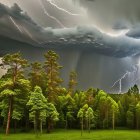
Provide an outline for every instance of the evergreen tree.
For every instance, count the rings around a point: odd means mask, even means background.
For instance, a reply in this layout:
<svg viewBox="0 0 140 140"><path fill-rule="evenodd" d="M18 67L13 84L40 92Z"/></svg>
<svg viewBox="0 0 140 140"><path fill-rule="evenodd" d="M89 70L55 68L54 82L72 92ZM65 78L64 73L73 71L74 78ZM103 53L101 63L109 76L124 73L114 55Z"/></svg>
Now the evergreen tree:
<svg viewBox="0 0 140 140"><path fill-rule="evenodd" d="M93 121L94 117L94 112L92 108L90 107L89 107L86 112L85 115L86 119L88 123L88 130L90 134L91 122Z"/></svg>
<svg viewBox="0 0 140 140"><path fill-rule="evenodd" d="M46 92L47 90L48 99L49 101L55 103L56 100L58 95L60 94L61 90L61 84L63 80L60 77L60 73L59 73L61 68L63 67L61 66L60 66L58 62L59 56L53 51L48 51L45 55L46 60L44 66L46 74L47 80L47 87Z"/></svg>
<svg viewBox="0 0 140 140"><path fill-rule="evenodd" d="M2 59L2 65L8 69L6 75L3 76L2 81L0 85L0 95L2 99L2 107L6 107L1 109L3 110L2 113L3 117L6 117L6 114L8 114L7 117L6 134L9 134L10 124L11 119L12 115L12 113L14 113L13 116L14 119L19 119L21 116L21 111L19 114L19 111L15 110L14 109L14 105L16 98L20 99L22 92L23 94L28 93L30 87L29 84L30 84L28 80L25 79L23 73L24 75L23 69L27 67L27 60L26 60L22 58L20 53L16 53L14 54L9 54L5 55Z"/></svg>
<svg viewBox="0 0 140 140"><path fill-rule="evenodd" d="M86 113L88 109L88 105L86 104L81 108L80 108L79 112L78 110L77 118L80 118L81 128L81 135L82 137L84 126L84 120L87 113Z"/></svg>
<svg viewBox="0 0 140 140"><path fill-rule="evenodd" d="M43 96L41 88L38 86L37 85L34 89L34 92L31 92L31 94L29 98L29 100L27 104L28 107L29 105L30 109L30 118L34 123L34 127L35 133L39 132L37 130L39 126L40 126L40 130L42 134L42 122L45 121L47 116L49 112L47 112L47 107L48 109L47 103L47 99ZM39 124L40 121L40 125Z"/></svg>
<svg viewBox="0 0 140 140"><path fill-rule="evenodd" d="M46 89L45 90L46 86L46 75L42 68L42 67L41 63L37 62L33 62L35 63L31 63L31 72L29 74L29 79L31 83L32 88L33 90L35 86L37 86L41 87L44 92Z"/></svg>
<svg viewBox="0 0 140 140"><path fill-rule="evenodd" d="M47 113L48 111L47 120L48 125L47 130L49 134L51 132L51 128L52 130L53 128L54 123L58 121L59 119L59 114L56 109L53 103L48 103Z"/></svg>

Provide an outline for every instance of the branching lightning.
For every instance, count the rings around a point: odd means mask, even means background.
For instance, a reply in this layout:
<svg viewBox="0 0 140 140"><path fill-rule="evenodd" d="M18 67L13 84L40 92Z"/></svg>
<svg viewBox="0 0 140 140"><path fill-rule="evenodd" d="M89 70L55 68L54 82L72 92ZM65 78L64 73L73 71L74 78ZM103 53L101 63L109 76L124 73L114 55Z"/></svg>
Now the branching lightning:
<svg viewBox="0 0 140 140"><path fill-rule="evenodd" d="M66 28L56 17L50 15L47 11L43 4L42 0L39 0L39 2L43 11L44 11L44 14L48 16L50 18L56 21L61 27Z"/></svg>
<svg viewBox="0 0 140 140"><path fill-rule="evenodd" d="M122 80L126 78L128 76L132 74L136 74L140 65L140 64L137 64L133 66L132 69L134 70L130 71L126 71L126 73L124 73L124 75L116 81L114 83L112 87L111 87L112 89L115 85L116 86L117 83L119 83L119 93L118 91L119 94L122 93ZM132 82L135 82L139 79L137 79Z"/></svg>
<svg viewBox="0 0 140 140"><path fill-rule="evenodd" d="M118 91L119 95L122 91L122 80L126 78L126 76L130 74L131 73L127 71L122 77L115 82L111 88L113 88L118 82L119 84L119 93Z"/></svg>
<svg viewBox="0 0 140 140"><path fill-rule="evenodd" d="M81 15L77 14L72 13L69 11L63 8L58 6L55 2L55 0L45 0L48 2L53 6L59 10L68 14L72 16L79 16Z"/></svg>

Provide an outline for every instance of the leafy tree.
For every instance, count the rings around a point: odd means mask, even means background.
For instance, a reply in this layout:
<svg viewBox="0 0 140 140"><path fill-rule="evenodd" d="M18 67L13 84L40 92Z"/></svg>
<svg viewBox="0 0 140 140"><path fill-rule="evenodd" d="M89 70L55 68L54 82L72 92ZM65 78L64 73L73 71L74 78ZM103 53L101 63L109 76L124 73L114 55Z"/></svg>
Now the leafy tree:
<svg viewBox="0 0 140 140"><path fill-rule="evenodd" d="M65 121L66 119L66 124L65 128L69 127L67 126L69 125L69 126L73 123L71 122L74 121L76 119L74 115L74 114L76 110L75 100L70 96L72 95L66 95L66 102L67 100L66 109L66 117Z"/></svg>
<svg viewBox="0 0 140 140"><path fill-rule="evenodd" d="M72 125L72 121L75 119L74 116L74 115L76 108L74 99L72 98L70 94L66 94L68 95L58 96L57 108L60 114L60 120L61 122L65 122L65 127L66 129Z"/></svg>
<svg viewBox="0 0 140 140"><path fill-rule="evenodd" d="M80 91L80 92L77 91L74 96L73 98L75 101L76 107L79 112L80 107L81 108L86 104L87 100L86 99L86 95L84 91Z"/></svg>
<svg viewBox="0 0 140 140"><path fill-rule="evenodd" d="M84 120L86 113L86 112L88 109L88 105L86 103L81 109L80 107L79 113L78 111L77 117L80 118L81 128L81 135L82 137L84 126Z"/></svg>
<svg viewBox="0 0 140 140"><path fill-rule="evenodd" d="M79 119L80 117L81 129L81 137L83 133L84 121L84 110L81 108L78 113L77 116Z"/></svg>
<svg viewBox="0 0 140 140"><path fill-rule="evenodd" d="M112 119L112 124L113 130L115 126L115 116L118 111L118 106L117 104L108 94L101 90L101 92L100 90L96 96L95 95L95 100L94 107L95 113L97 116L98 121L97 119L96 121L98 126L101 127L105 128L109 128L109 126L111 123L110 123Z"/></svg>
<svg viewBox="0 0 140 140"><path fill-rule="evenodd" d="M122 94L120 99L118 103L119 109L119 122L121 126L126 126L127 122L127 112L129 108L130 100L130 98L128 94Z"/></svg>
<svg viewBox="0 0 140 140"><path fill-rule="evenodd" d="M98 117L96 118L99 120L96 120L97 122L96 126L97 125L100 127L104 127L102 128L107 127L108 127L108 121L109 107L107 99L107 93L105 93L105 92L101 90L102 91L99 91L97 95L95 97L94 109Z"/></svg>
<svg viewBox="0 0 140 140"><path fill-rule="evenodd" d="M130 94L129 97L129 107L126 113L127 125L129 128L136 128L136 106L138 102L138 97L139 95L134 93L132 94Z"/></svg>
<svg viewBox="0 0 140 140"><path fill-rule="evenodd" d="M129 128L133 128L133 125L134 115L132 111L128 110L126 114L127 121L127 125Z"/></svg>
<svg viewBox="0 0 140 140"><path fill-rule="evenodd" d="M2 99L4 104L1 106L5 106L6 107L5 110L1 111L3 112L2 115L6 116L4 115L8 114L7 117L6 134L9 134L10 125L11 117L14 110L14 113L14 114L12 115L16 116L18 115L13 115L16 113L13 107L15 101L15 97L20 97L21 93L27 93L30 87L29 85L29 81L24 78L23 71L27 66L27 60L26 60L22 58L20 53L16 53L14 54L9 54L5 55L2 59L2 64L5 68L6 66L8 70L5 76L3 76L2 81L0 85L0 95ZM16 114L18 114L19 115L18 117L22 115L20 115L17 113ZM6 112L7 109L7 114Z"/></svg>
<svg viewBox="0 0 140 140"><path fill-rule="evenodd" d="M47 113L48 111L47 117L48 125L47 129L50 134L51 130L53 127L54 122L57 122L59 119L59 114L56 109L54 105L55 104L49 103L48 104Z"/></svg>
<svg viewBox="0 0 140 140"><path fill-rule="evenodd" d="M90 107L89 107L86 112L85 115L86 119L88 123L88 130L90 134L91 122L93 121L94 117L94 112L92 108Z"/></svg>
<svg viewBox="0 0 140 140"><path fill-rule="evenodd" d="M128 90L128 94L133 94L138 95L139 93L139 89L137 85L136 84Z"/></svg>
<svg viewBox="0 0 140 140"><path fill-rule="evenodd" d="M113 131L115 129L115 125L116 115L118 112L118 105L111 97L111 105L112 119L112 125Z"/></svg>
<svg viewBox="0 0 140 140"><path fill-rule="evenodd" d="M60 84L61 84L63 80L60 78L60 74L59 72L62 67L63 66L60 66L58 62L59 56L53 51L48 51L45 55L46 60L44 66L46 72L47 82L47 89L46 89L48 97L49 102L51 102L55 103L56 100L58 95L60 94L61 87Z"/></svg>
<svg viewBox="0 0 140 140"><path fill-rule="evenodd" d="M47 99L43 96L41 88L38 86L37 85L34 89L34 92L31 92L31 94L29 98L29 100L27 104L28 107L29 105L30 109L30 118L34 123L34 129L37 134L37 130L39 126L39 120L40 122L40 129L42 134L42 120L43 122L46 118L47 114Z"/></svg>
<svg viewBox="0 0 140 140"><path fill-rule="evenodd" d="M60 124L58 125L63 125L65 122L65 117L67 104L66 95L61 95L59 96L58 97L57 102L57 106L56 106L59 113Z"/></svg>

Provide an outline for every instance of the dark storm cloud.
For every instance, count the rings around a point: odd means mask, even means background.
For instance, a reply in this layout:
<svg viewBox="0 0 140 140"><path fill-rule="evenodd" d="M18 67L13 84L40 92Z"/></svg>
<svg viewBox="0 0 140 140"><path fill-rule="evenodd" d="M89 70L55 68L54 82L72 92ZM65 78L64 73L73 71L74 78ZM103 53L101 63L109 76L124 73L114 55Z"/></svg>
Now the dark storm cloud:
<svg viewBox="0 0 140 140"><path fill-rule="evenodd" d="M123 20L121 21L119 21L115 23L112 27L112 29L117 30L122 30L129 29L130 25L130 24Z"/></svg>
<svg viewBox="0 0 140 140"><path fill-rule="evenodd" d="M83 15L81 16L74 16L70 15L65 12L62 11L58 9L54 6L50 4L47 0L30 0L26 1L20 0L10 0L10 4L12 4L14 2L18 3L22 8L23 10L28 12L28 13L36 22L42 26L46 27L50 26L54 28L60 28L61 26L54 20L45 14L41 6L40 2L42 2L47 11L50 15L55 17L67 27L72 27L81 24L88 24L89 18L88 20L88 16L84 15L85 13L83 12L85 12L84 8L81 8L80 6L73 3L72 0L55 0L55 4L56 4L60 7L65 9L72 13L79 14Z"/></svg>
<svg viewBox="0 0 140 140"><path fill-rule="evenodd" d="M129 27L135 26L136 24L140 22L140 0L55 0L55 3L59 5L61 7L70 11L74 13L79 13L83 16L76 17L68 15L57 9L46 1L47 0L42 0L45 7L52 16L56 17L67 27L71 27L81 25L93 24L97 25L102 29L107 32L111 32L112 28L116 30L117 29L121 29L129 25ZM30 0L26 1L20 0L10 0L9 3L17 2L22 8L23 9L28 12L28 13L36 22L45 27L46 27L50 26L55 28L55 27L59 28L60 27L56 22L45 15L39 3L39 0ZM123 21L123 26L119 23ZM118 27L118 23L119 25L121 27Z"/></svg>
<svg viewBox="0 0 140 140"><path fill-rule="evenodd" d="M12 6L10 8L0 3L0 27L1 25L0 31L0 35L8 36L9 37L15 39L22 40L20 41L34 42L32 38L32 36L38 36L38 31L39 33L42 29L42 27L41 27L33 21L27 13L22 11L20 7L16 4L15 4ZM20 32L19 30L20 28ZM30 39L29 37L30 35Z"/></svg>
<svg viewBox="0 0 140 140"><path fill-rule="evenodd" d="M69 49L69 47L81 49L91 49L95 52L111 56L119 57L123 57L136 55L140 53L140 49L139 44L140 44L140 40L135 39L124 35L116 36L115 37L101 31L95 27L93 26L79 26L70 28L58 29L48 28L44 28L39 26L25 13L21 10L17 4L16 4L10 8L3 6L5 5L0 5L0 8L2 12L0 20L1 27L0 30L0 34L8 37L35 45L39 47L47 47L51 46L53 48L58 48L56 47L62 48ZM30 34L26 32L22 33L20 33L14 25L9 22L9 16L11 16L18 24L21 29L23 28L23 27L27 29ZM37 39L38 43L34 41Z"/></svg>
<svg viewBox="0 0 140 140"><path fill-rule="evenodd" d="M140 39L140 26L133 28L126 34L126 35L133 38Z"/></svg>
<svg viewBox="0 0 140 140"><path fill-rule="evenodd" d="M1 3L0 4L0 16L2 17L3 16L7 16L8 15L20 20L21 19L25 20L29 20L30 18L30 22L31 21L30 17L28 15L27 16L25 12L24 14L20 7L16 4L15 4L10 8L5 5Z"/></svg>

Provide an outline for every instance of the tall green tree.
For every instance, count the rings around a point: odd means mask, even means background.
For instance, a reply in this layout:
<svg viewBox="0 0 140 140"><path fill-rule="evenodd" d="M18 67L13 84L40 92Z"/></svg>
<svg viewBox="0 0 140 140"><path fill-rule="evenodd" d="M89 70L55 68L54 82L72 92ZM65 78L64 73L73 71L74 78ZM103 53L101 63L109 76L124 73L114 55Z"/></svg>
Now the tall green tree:
<svg viewBox="0 0 140 140"><path fill-rule="evenodd" d="M115 125L116 115L118 114L119 108L117 103L111 98L110 101L111 99L111 106L112 120L112 129L114 130L115 129Z"/></svg>
<svg viewBox="0 0 140 140"><path fill-rule="evenodd" d="M72 95L68 94L66 95L62 95L58 96L58 99L57 106L56 106L59 112L60 117L60 121L63 123L65 123L65 128L68 129L66 128L71 127L72 123L75 118L74 114L76 110L75 101L71 96Z"/></svg>
<svg viewBox="0 0 140 140"><path fill-rule="evenodd" d="M93 122L94 116L94 112L92 108L90 107L89 107L86 112L85 115L86 119L88 123L88 130L90 134L91 124L92 120Z"/></svg>
<svg viewBox="0 0 140 140"><path fill-rule="evenodd" d="M59 119L59 114L56 109L56 108L53 103L48 103L48 107L47 112L48 112L47 117L47 125L48 123L47 130L49 134L53 128L54 123L58 121Z"/></svg>
<svg viewBox="0 0 140 140"><path fill-rule="evenodd" d="M139 93L139 89L137 85L136 84L128 90L128 94L133 94L138 95Z"/></svg>
<svg viewBox="0 0 140 140"><path fill-rule="evenodd" d="M3 103L5 103L8 110L7 113L7 121L6 130L6 134L9 134L10 125L11 117L13 112L13 110L15 114L15 109L14 111L13 106L15 101L15 97L20 97L19 95L24 92L25 93L27 93L29 89L29 81L24 78L24 68L28 67L27 66L27 60L26 60L22 58L20 53L17 53L13 54L9 54L5 55L2 59L2 65L8 69L6 74L7 75L3 76L1 85L0 86L0 96L2 97Z"/></svg>
<svg viewBox="0 0 140 140"><path fill-rule="evenodd" d="M129 108L130 102L130 96L129 95L125 93L126 94L122 94L120 100L118 101L119 113L119 119L118 120L120 125L122 126L126 126L127 124L127 112Z"/></svg>
<svg viewBox="0 0 140 140"><path fill-rule="evenodd" d="M57 54L53 51L49 51L44 55L46 60L44 66L46 74L47 80L47 89L46 89L48 97L49 102L51 102L55 103L56 100L58 95L60 94L61 88L61 84L63 81L60 77L60 68L61 70L62 66L60 66L58 62L59 58L58 54Z"/></svg>
<svg viewBox="0 0 140 140"><path fill-rule="evenodd" d="M39 132L37 131L39 127L40 126L40 130L42 134L42 122L46 120L47 114L47 99L43 96L41 88L38 86L37 85L34 89L34 92L31 92L31 94L29 98L29 100L27 104L27 106L31 107L30 108L30 118L34 123L34 127L35 133ZM40 121L40 125L39 124Z"/></svg>
<svg viewBox="0 0 140 140"><path fill-rule="evenodd" d="M87 113L86 113L88 109L88 105L86 104L81 108L80 108L79 112L78 110L77 118L80 118L81 130L81 135L82 137L84 126L84 120Z"/></svg>

